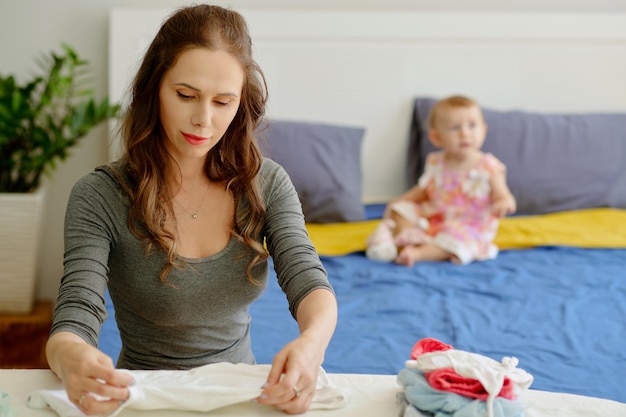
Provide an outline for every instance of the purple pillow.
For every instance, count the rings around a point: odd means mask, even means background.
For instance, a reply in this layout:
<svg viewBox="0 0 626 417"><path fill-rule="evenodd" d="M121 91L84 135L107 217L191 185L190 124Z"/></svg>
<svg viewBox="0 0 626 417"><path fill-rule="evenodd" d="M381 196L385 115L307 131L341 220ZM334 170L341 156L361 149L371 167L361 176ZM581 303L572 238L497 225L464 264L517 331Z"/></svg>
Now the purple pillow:
<svg viewBox="0 0 626 417"><path fill-rule="evenodd" d="M489 130L482 150L495 154L507 167L507 182L517 201L519 214L538 214L588 208L603 207L626 208L626 113L547 114L518 111L499 111L482 108ZM432 98L416 98L410 136L406 175L409 187L415 184L424 167L426 155L435 149L427 138L426 118L436 100Z"/></svg>
<svg viewBox="0 0 626 417"><path fill-rule="evenodd" d="M324 223L360 221L365 219L365 210L362 203L361 148L365 128L305 122L271 120L260 127L257 132L257 140L264 155L278 163L287 171L298 193L306 221L312 223Z"/></svg>

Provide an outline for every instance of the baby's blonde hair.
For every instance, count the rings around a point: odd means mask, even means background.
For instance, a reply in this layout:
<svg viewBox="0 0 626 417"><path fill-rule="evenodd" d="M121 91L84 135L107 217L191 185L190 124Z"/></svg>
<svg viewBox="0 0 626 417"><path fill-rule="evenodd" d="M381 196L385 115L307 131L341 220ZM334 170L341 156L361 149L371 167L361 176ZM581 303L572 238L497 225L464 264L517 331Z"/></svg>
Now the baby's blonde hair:
<svg viewBox="0 0 626 417"><path fill-rule="evenodd" d="M477 107L480 112L480 107L477 101L468 97L460 95L454 95L440 100L435 103L431 109L428 116L427 122L429 129L435 129L436 125L437 119L441 114L443 110L454 108L458 108ZM482 117L482 110L481 115Z"/></svg>

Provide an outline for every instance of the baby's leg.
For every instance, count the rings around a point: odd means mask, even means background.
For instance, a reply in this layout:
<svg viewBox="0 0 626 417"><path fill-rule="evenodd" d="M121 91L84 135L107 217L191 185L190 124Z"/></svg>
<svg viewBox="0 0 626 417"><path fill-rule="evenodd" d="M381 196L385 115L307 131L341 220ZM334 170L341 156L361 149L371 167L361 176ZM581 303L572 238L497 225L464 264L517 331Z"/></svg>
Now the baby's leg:
<svg viewBox="0 0 626 417"><path fill-rule="evenodd" d="M456 257L451 253L441 248L430 243L426 243L418 246L407 246L402 249L394 261L398 264L411 267L414 263L424 261L437 261L452 260Z"/></svg>
<svg viewBox="0 0 626 417"><path fill-rule="evenodd" d="M398 256L398 251L394 241L393 232L394 234L395 224L393 220L387 218L382 220L378 226L368 238L366 242L366 255L369 259L388 262L393 260Z"/></svg>

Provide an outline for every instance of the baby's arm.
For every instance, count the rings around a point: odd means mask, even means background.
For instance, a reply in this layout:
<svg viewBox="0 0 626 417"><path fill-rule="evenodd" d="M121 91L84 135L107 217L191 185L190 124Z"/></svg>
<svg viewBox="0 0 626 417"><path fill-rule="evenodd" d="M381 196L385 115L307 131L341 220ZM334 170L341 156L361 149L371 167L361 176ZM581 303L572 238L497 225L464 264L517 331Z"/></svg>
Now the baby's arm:
<svg viewBox="0 0 626 417"><path fill-rule="evenodd" d="M390 208L393 203L400 201L410 201L416 204L427 200L427 194L425 189L416 184L410 189L404 193L397 197L391 200L387 205L383 217L387 218L391 215Z"/></svg>
<svg viewBox="0 0 626 417"><path fill-rule="evenodd" d="M491 180L491 188L492 192L491 196L492 210L493 214L498 217L503 217L516 211L516 201L506 182L505 171L493 173Z"/></svg>

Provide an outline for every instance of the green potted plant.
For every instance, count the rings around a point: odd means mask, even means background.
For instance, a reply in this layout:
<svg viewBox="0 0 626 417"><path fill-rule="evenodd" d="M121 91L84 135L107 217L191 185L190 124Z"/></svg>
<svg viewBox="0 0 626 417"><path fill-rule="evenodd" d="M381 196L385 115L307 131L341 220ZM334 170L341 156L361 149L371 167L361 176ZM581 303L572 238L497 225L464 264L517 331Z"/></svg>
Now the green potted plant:
<svg viewBox="0 0 626 417"><path fill-rule="evenodd" d="M0 214L0 303L0 312L26 313L32 310L37 259L37 250L44 193L42 189L42 179L53 172L58 162L65 160L71 150L95 126L118 114L120 105L110 103L107 97L97 101L90 87L88 62L80 58L72 47L63 44L61 53L50 52L39 61L40 73L23 84L18 83L13 75L0 75Z"/></svg>

